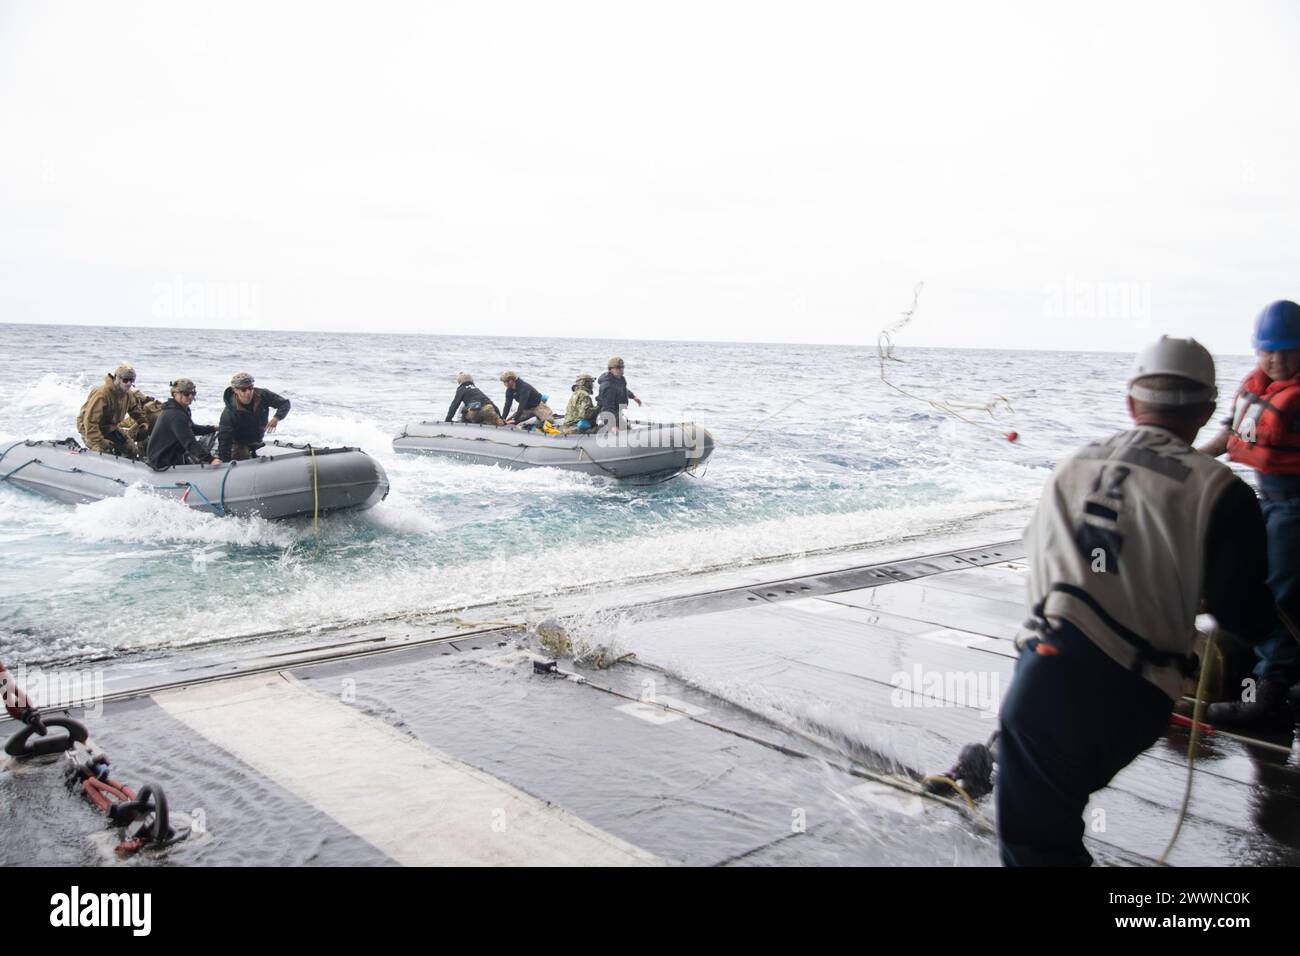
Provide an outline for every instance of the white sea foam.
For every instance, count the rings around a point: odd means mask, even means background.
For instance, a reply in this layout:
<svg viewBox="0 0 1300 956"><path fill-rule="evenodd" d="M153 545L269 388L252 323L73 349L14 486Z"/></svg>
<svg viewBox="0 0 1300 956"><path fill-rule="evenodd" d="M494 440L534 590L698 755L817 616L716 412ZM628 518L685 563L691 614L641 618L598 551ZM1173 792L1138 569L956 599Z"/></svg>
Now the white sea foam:
<svg viewBox="0 0 1300 956"><path fill-rule="evenodd" d="M257 624L256 628L224 622L216 626L233 636L251 630L300 629L335 620L362 620L397 613L442 610L495 601L520 601L530 605L538 595L551 596L543 581L551 580L570 588L617 586L618 581L631 582L649 575L696 572L707 568L736 567L769 555L886 541L904 534L920 534L953 528L970 509L969 503L770 520L743 527L688 529L640 537L633 548L618 539L590 544L567 544L540 551L456 563L454 553L432 566L385 568L378 573L352 567L342 585L329 569L322 571L303 554L289 558L293 579L270 591L241 598L241 617ZM200 602L192 609L189 621L175 622L156 638L170 642L188 627L209 633L211 610ZM145 636L137 630L131 636L136 647ZM986 502L983 510L1005 507L997 502Z"/></svg>
<svg viewBox="0 0 1300 956"><path fill-rule="evenodd" d="M163 542L181 542L246 546L257 545L286 548L302 537L302 532L289 524L271 522L255 517L223 517L179 503L140 486L132 486L121 496L81 505L64 512L60 523L64 532L73 540L111 544L129 542L151 545Z"/></svg>

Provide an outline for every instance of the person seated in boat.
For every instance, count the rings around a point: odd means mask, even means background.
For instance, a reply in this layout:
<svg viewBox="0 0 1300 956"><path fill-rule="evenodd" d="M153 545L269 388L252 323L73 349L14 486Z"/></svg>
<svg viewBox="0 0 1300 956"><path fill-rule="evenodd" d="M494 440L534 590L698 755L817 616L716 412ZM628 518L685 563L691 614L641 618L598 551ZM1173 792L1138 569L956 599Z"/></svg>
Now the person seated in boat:
<svg viewBox="0 0 1300 956"><path fill-rule="evenodd" d="M472 423L501 426L503 422L496 407L485 394L475 386L472 376L465 371L458 374L458 386L447 414L445 421L450 422L455 418L458 409L464 406L461 416L461 421Z"/></svg>
<svg viewBox="0 0 1300 956"><path fill-rule="evenodd" d="M1206 711L1207 722L1232 726L1288 729L1296 723L1295 707L1300 701L1300 633L1292 633L1300 619L1300 455L1300 304L1283 299L1267 306L1256 318L1252 339L1258 362L1241 384L1222 430L1199 450L1214 457L1227 453L1230 460L1253 468L1269 539L1269 585L1280 614L1272 636L1254 647L1253 681L1245 685L1255 691L1245 699L1212 703Z"/></svg>
<svg viewBox="0 0 1300 956"><path fill-rule="evenodd" d="M87 448L103 453L109 453L133 459L141 457L141 442L162 407L155 399L135 391L136 371L130 364L123 363L106 375L105 380L91 391L78 414L77 427Z"/></svg>
<svg viewBox="0 0 1300 956"><path fill-rule="evenodd" d="M639 406L643 403L630 389L625 377L625 364L623 358L615 356L608 360L607 371L598 378L599 391L596 397L596 403L601 413L605 413L605 418L613 423L614 429L625 420L625 409L630 399Z"/></svg>
<svg viewBox="0 0 1300 956"><path fill-rule="evenodd" d="M255 387L253 376L247 372L239 372L234 375L223 396L224 405L218 427L218 456L224 461L240 461L255 457L257 449L263 447L265 435L276 430L279 423L286 418L291 406L290 400L268 389ZM273 408L276 415L269 414Z"/></svg>
<svg viewBox="0 0 1300 956"><path fill-rule="evenodd" d="M1127 406L1134 427L1090 444L1059 462L1047 481L1024 538L1029 575L1030 618L1016 641L1021 653L1000 710L997 803L1002 861L1008 865L1089 865L1082 815L1090 797L1164 734L1175 703L1195 669L1196 616L1203 603L1222 629L1253 645L1269 636L1275 617L1267 584L1268 559L1264 521L1254 491L1225 466L1190 445L1216 408L1215 366L1209 352L1195 340L1164 337L1141 352L1128 388Z"/></svg>
<svg viewBox="0 0 1300 956"><path fill-rule="evenodd" d="M179 378L170 384L171 398L163 404L163 409L151 433L145 458L152 468L161 471L176 465L191 464L223 464L222 458L211 453L211 437L205 443L196 436L215 436L217 428L213 426L194 425L190 408L197 394L195 383L189 378Z"/></svg>
<svg viewBox="0 0 1300 956"><path fill-rule="evenodd" d="M562 431L566 434L595 431L599 409L592 396L593 376L584 373L577 376L571 390L571 395L566 408L565 417L562 424Z"/></svg>
<svg viewBox="0 0 1300 956"><path fill-rule="evenodd" d="M503 371L500 376L500 381L507 387L501 416L506 424L521 424L535 418L542 423L550 423L555 415L545 402L545 397L538 390L521 379L512 371ZM510 411L517 401L519 408L517 413L513 418Z"/></svg>
<svg viewBox="0 0 1300 956"><path fill-rule="evenodd" d="M130 394L133 406L123 421L121 430L133 440L142 451L147 444L148 436L161 412L164 403L133 388Z"/></svg>

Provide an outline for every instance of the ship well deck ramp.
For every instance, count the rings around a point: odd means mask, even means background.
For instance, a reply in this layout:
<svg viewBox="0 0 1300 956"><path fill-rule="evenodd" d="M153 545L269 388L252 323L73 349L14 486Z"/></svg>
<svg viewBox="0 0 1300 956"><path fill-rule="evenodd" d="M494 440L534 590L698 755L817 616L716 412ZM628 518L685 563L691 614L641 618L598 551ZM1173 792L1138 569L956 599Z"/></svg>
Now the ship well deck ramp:
<svg viewBox="0 0 1300 956"><path fill-rule="evenodd" d="M507 624L443 619L387 621L286 642L263 641L111 666L102 707L82 715L124 781L162 783L173 806L201 822L202 833L159 855L141 854L130 865L359 864L761 865L766 864L997 865L996 839L966 813L881 784L876 776L943 771L964 744L989 738L998 693L1010 680L1016 654L1011 640L1024 614L1024 554L1015 540L982 547L951 537L948 550L924 551L929 541L898 542L869 554L830 553L682 581L659 581L584 600L618 619L618 649L638 656L604 670L559 661L559 675L536 672L543 650ZM1191 807L1170 863L1185 865L1293 865L1300 861L1300 788L1292 756L1213 737L1199 743ZM1186 777L1187 732L1174 728L1094 798L1086 816L1088 847L1101 863L1142 866L1158 857L1176 823ZM117 864L96 814L67 793L55 757L0 770L0 863ZM495 610L522 620L565 607Z"/></svg>

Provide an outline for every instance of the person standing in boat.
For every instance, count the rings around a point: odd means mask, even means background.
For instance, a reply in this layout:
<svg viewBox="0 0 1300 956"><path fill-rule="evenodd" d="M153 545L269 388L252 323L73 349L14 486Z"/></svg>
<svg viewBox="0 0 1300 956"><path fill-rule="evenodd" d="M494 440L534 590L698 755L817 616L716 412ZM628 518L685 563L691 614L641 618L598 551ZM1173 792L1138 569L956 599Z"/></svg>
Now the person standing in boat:
<svg viewBox="0 0 1300 956"><path fill-rule="evenodd" d="M218 456L224 461L237 461L255 457L257 449L263 446L265 435L275 431L279 423L285 419L290 409L290 401L268 389L255 387L253 376L247 372L237 372L223 395L224 406L218 427ZM270 416L271 408L275 410L275 416Z"/></svg>
<svg viewBox="0 0 1300 956"><path fill-rule="evenodd" d="M1284 729L1296 724L1295 706L1300 700L1300 673L1300 635L1291 630L1300 620L1300 304L1282 299L1269 305L1257 316L1252 342L1259 362L1241 384L1222 432L1199 450L1215 458L1226 452L1232 461L1254 467L1269 541L1269 586L1281 613L1273 634L1254 648L1257 660L1253 685L1242 700L1211 704L1205 717L1209 723Z"/></svg>
<svg viewBox="0 0 1300 956"><path fill-rule="evenodd" d="M213 435L218 431L215 426L193 425L190 408L197 394L195 383L189 378L179 378L170 384L171 398L165 403L151 434L145 458L152 468L160 471L181 464L222 464L222 458L211 454L210 447L199 440L197 435Z"/></svg>
<svg viewBox="0 0 1300 956"><path fill-rule="evenodd" d="M535 388L518 377L517 372L505 371L500 374L500 381L507 387L501 415L506 424L523 423L534 417L545 424L553 421L554 413L545 403L545 397ZM511 418L511 410L517 400L519 411L515 417Z"/></svg>
<svg viewBox="0 0 1300 956"><path fill-rule="evenodd" d="M624 410L630 400L635 401L639 407L643 403L630 389L625 377L625 363L621 357L615 356L609 359L606 372L601 375L598 381L599 391L596 397L596 401L600 414L616 429L625 417Z"/></svg>
<svg viewBox="0 0 1300 956"><path fill-rule="evenodd" d="M465 371L458 374L458 386L447 414L445 421L450 422L455 418L458 409L464 404L461 421L472 423L501 426L503 423L496 407L485 394L475 386L472 376Z"/></svg>
<svg viewBox="0 0 1300 956"><path fill-rule="evenodd" d="M122 363L114 371L107 373L103 382L91 391L78 414L77 427L87 448L103 453L109 453L133 459L141 458L141 450L138 443L145 435L162 408L154 398L135 392L136 371L130 364Z"/></svg>
<svg viewBox="0 0 1300 956"><path fill-rule="evenodd" d="M566 411L562 430L567 434L591 430L595 427L597 417L599 410L591 394L594 379L591 375L584 373L577 376L571 390L571 395L566 407Z"/></svg>
<svg viewBox="0 0 1300 956"><path fill-rule="evenodd" d="M1017 642L1021 654L1001 708L996 796L1002 860L1007 865L1089 865L1082 815L1090 796L1164 734L1173 706L1194 670L1195 618L1202 601L1224 630L1253 645L1268 636L1275 619L1266 580L1268 571L1265 524L1254 492L1225 465L1196 451L1190 444L1216 409L1214 359L1196 340L1165 337L1141 352L1129 385L1128 408L1135 427L1088 445L1059 463L1049 478L1025 535L1031 616Z"/></svg>

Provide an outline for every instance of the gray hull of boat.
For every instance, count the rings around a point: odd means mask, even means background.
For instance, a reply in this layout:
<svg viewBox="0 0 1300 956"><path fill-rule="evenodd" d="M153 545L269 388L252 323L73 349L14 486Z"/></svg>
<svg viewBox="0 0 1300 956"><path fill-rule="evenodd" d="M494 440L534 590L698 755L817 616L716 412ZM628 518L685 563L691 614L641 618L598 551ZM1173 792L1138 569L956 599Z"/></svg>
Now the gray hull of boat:
<svg viewBox="0 0 1300 956"><path fill-rule="evenodd" d="M384 469L375 459L356 448L315 448L276 442L263 447L255 459L216 466L184 465L159 472L144 463L86 450L71 438L63 441L29 441L12 444L0 451L0 481L68 503L85 503L123 495L131 486L143 486L180 501L190 507L219 514L252 515L275 519L341 510L370 508L386 497L390 486Z"/></svg>
<svg viewBox="0 0 1300 956"><path fill-rule="evenodd" d="M593 435L550 435L513 428L455 422L420 422L408 424L392 444L398 452L432 454L480 464L494 464L512 468L549 467L622 479L666 477L699 466L711 456L715 442L707 430L695 424L633 424L616 432L604 432Z"/></svg>

